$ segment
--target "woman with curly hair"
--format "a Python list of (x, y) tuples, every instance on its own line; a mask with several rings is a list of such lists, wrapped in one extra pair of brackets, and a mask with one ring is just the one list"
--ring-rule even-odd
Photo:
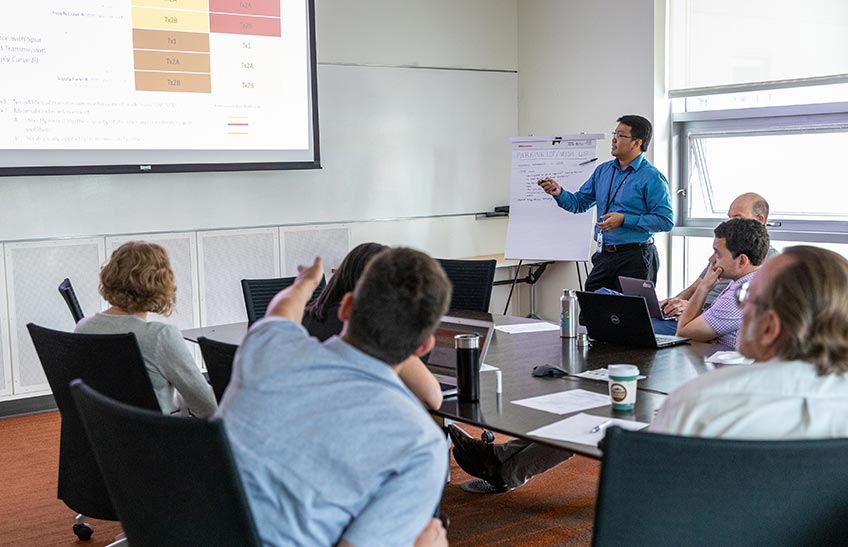
[(173, 311), (176, 299), (175, 279), (166, 250), (158, 244), (140, 241), (130, 241), (118, 247), (100, 273), (99, 293), (112, 306), (106, 310), (84, 319), (77, 326), (74, 332), (90, 334), (118, 334), (130, 332), (135, 334), (159, 405), (163, 413), (206, 417), (214, 413), (217, 406), (212, 389), (203, 377), (177, 328), (161, 322), (147, 320), (148, 313), (152, 312), (167, 316)]

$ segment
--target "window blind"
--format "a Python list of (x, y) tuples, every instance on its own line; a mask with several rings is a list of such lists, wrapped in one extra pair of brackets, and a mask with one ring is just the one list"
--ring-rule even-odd
[(669, 0), (669, 19), (668, 68), (670, 96), (676, 97), (848, 82), (848, 3), (844, 0), (808, 0), (802, 3), (795, 0)]

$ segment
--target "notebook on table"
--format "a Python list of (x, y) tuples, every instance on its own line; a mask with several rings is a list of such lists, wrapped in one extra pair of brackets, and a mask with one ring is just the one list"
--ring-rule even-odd
[(494, 324), (491, 319), (471, 318), (450, 315), (446, 315), (441, 320), (434, 334), (435, 338), (435, 345), (432, 351), (421, 358), (440, 383), (443, 396), (447, 397), (457, 395), (456, 374), (456, 352), (454, 342), (454, 336), (458, 334), (478, 334), (480, 338), (480, 346), (478, 364), (478, 369), (483, 363), (494, 332)]
[(653, 348), (663, 348), (686, 343), (690, 338), (666, 335), (655, 335), (645, 298), (638, 296), (615, 295), (584, 292), (576, 292), (589, 337), (594, 340), (620, 344)]
[(650, 314), (650, 317), (663, 320), (674, 320), (676, 316), (665, 315), (660, 308), (653, 281), (623, 276), (619, 276), (618, 279), (622, 289), (622, 294), (630, 296), (640, 296), (644, 297)]

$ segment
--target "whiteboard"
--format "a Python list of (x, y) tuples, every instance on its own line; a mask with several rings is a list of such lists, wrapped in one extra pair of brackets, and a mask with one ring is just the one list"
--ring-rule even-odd
[(478, 213), (509, 202), (509, 137), (517, 133), (517, 74), (510, 72), (318, 65), (322, 170), (77, 176), (0, 178), (0, 238), (13, 240), (110, 234), (189, 231), (212, 229), (357, 221)]
[(511, 139), (512, 151), (510, 197), (510, 213), (505, 252), (506, 258), (519, 259), (587, 261), (595, 216), (595, 207), (581, 214), (573, 214), (560, 208), (554, 199), (543, 191), (537, 184), (538, 180), (547, 177), (553, 178), (567, 191), (574, 192), (587, 180), (597, 165), (596, 144), (603, 134), (580, 134), (554, 137), (515, 137)]

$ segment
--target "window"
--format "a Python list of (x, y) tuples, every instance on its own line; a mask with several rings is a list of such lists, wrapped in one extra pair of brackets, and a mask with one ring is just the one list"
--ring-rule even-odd
[[(770, 202), (772, 220), (793, 221), (796, 228), (810, 230), (822, 229), (821, 225), (804, 221), (848, 221), (848, 209), (842, 199), (825, 199), (829, 196), (836, 197), (842, 193), (842, 167), (835, 161), (848, 151), (848, 117), (847, 113), (805, 115), (802, 108), (794, 108), (794, 115), (778, 115), (761, 118), (728, 117), (724, 119), (679, 122), (679, 130), (685, 142), (681, 157), (681, 186), (688, 196), (685, 212), (686, 219), (723, 219), (732, 200), (742, 192), (758, 192)], [(848, 104), (838, 106), (848, 111)], [(763, 109), (767, 114), (773, 110)]]
[(774, 89), (790, 85), (848, 75), (848, 3), (843, 0), (809, 0), (801, 4), (795, 0), (673, 0), (668, 2), (669, 46), (668, 69), (670, 88), (675, 91), (686, 90), (692, 95), (709, 95), (716, 89), (748, 91), (752, 87)]
[[(677, 219), (673, 237), (705, 237), (708, 249), (713, 226), (726, 218), (727, 211), (734, 198), (743, 192), (755, 192), (764, 196), (770, 205), (769, 225), (772, 240), (848, 244), (848, 210), (844, 199), (846, 183), (842, 159), (848, 150), (848, 103), (822, 104), (677, 114), (673, 116), (676, 174), (672, 179), (677, 191)], [(709, 254), (697, 257), (691, 241), (686, 244), (686, 256), (696, 261), (694, 265), (686, 263), (670, 272), (671, 291), (678, 291), (693, 281), (692, 271), (699, 271)]]
[(724, 219), (731, 201), (742, 192), (758, 192), (770, 203), (769, 230), (776, 249), (795, 243), (807, 242), (845, 252), (848, 248), (848, 208), (842, 198), (846, 184), (841, 160), (848, 151), (848, 3), (837, 0), (812, 0), (801, 13), (796, 2), (777, 0), (768, 3), (697, 0), (669, 1), (669, 53), (668, 64), (672, 117), (672, 186), (676, 193), (676, 225), (672, 238), (669, 279), (672, 294), (684, 288), (701, 272), (711, 252), (713, 228)]

